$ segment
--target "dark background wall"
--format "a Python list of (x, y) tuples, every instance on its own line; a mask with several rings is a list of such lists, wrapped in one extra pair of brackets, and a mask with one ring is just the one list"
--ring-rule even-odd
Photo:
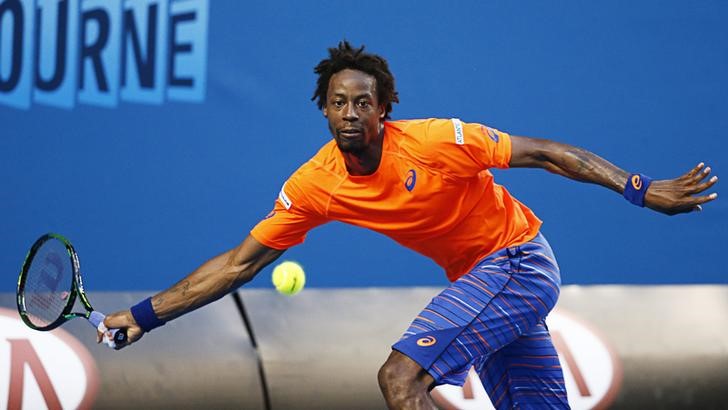
[[(516, 134), (551, 138), (588, 148), (628, 170), (641, 171), (658, 178), (675, 177), (704, 160), (720, 175), (726, 168), (728, 117), (728, 5), (723, 2), (612, 2), (601, 4), (520, 2), (373, 2), (338, 5), (292, 1), (234, 2), (183, 1), (69, 2), (67, 71), (56, 91), (32, 90), (32, 58), (23, 61), (25, 73), (13, 90), (0, 91), (0, 246), (1, 291), (11, 291), (27, 248), (39, 234), (52, 230), (69, 236), (79, 252), (88, 287), (97, 290), (163, 288), (213, 255), (237, 244), (270, 209), (284, 179), (329, 139), (325, 121), (310, 100), (316, 80), (311, 68), (326, 55), (326, 48), (345, 38), (387, 57), (396, 76), (401, 102), (394, 110), (393, 118), (452, 117), (485, 124)], [(498, 171), (495, 177), (545, 220), (543, 230), (556, 250), (566, 283), (728, 283), (723, 266), (714, 259), (728, 241), (728, 207), (724, 199), (708, 205), (703, 213), (669, 218), (630, 205), (613, 192), (533, 170)], [(310, 287), (428, 285), (446, 283), (438, 266), (374, 233), (335, 223), (313, 230), (306, 243), (283, 257), (300, 261), (307, 270)], [(128, 22), (125, 31), (122, 16), (132, 13), (139, 38), (144, 41), (148, 6), (156, 6), (159, 19), (156, 76), (151, 89), (139, 85)], [(92, 59), (82, 56), (98, 38), (100, 24), (86, 12), (102, 6), (109, 18), (109, 41), (100, 56), (109, 91), (99, 92)], [(12, 21), (7, 10), (0, 19), (0, 81), (8, 82), (13, 68)], [(42, 46), (37, 66), (46, 80), (52, 76), (54, 53)], [(32, 56), (33, 32), (25, 30), (22, 56)], [(46, 46), (56, 31), (51, 19), (40, 38)], [(38, 0), (35, 5), (51, 16), (57, 2)], [(30, 11), (34, 2), (3, 1), (1, 8), (15, 3)], [(268, 286), (267, 270), (252, 285)], [(149, 55), (142, 40), (139, 53)], [(85, 88), (79, 91), (82, 70)], [(130, 50), (123, 65), (123, 49)]]

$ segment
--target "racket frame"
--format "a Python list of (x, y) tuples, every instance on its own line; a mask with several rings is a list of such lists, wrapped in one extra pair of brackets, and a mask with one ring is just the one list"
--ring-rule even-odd
[[(54, 233), (47, 233), (39, 238), (32, 246), (25, 258), (18, 280), (17, 292), (16, 293), (18, 311), (24, 323), (31, 328), (40, 331), (48, 331), (56, 328), (70, 319), (79, 317), (88, 319), (93, 309), (85, 294), (80, 271), (80, 265), (78, 256), (70, 241), (61, 235)], [(58, 240), (64, 245), (71, 263), (72, 269), (72, 282), (64, 309), (57, 319), (51, 323), (45, 326), (37, 326), (31, 320), (25, 306), (25, 284), (30, 266), (33, 259), (42, 245), (49, 240)], [(86, 310), (86, 313), (72, 312), (72, 311), (77, 296)]]

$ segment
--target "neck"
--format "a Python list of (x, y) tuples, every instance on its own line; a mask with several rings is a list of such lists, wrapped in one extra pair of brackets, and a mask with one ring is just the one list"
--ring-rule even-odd
[(343, 155), (347, 170), (350, 175), (359, 176), (372, 175), (378, 168), (382, 157), (383, 139), (384, 129), (383, 125), (381, 125), (376, 139), (369, 144), (364, 150), (357, 152), (348, 152), (342, 153)]

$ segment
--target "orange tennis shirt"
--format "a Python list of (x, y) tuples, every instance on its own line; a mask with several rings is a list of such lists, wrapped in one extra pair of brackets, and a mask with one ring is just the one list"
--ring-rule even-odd
[(281, 189), (273, 211), (252, 229), (251, 235), (262, 244), (275, 249), (285, 249), (303, 242), (308, 231), (317, 226), (334, 220), (370, 229), (388, 236), (397, 242), (430, 258), (443, 267), (452, 282), (474, 267), (479, 260), (500, 249), (526, 242), (537, 235), (541, 222), (531, 210), (512, 197), (505, 188), (495, 183), (489, 168), (508, 168), (511, 154), (511, 140), (508, 134), (477, 123), (464, 123), (459, 120), (428, 119), (384, 122), (383, 152), (379, 167), (372, 175), (352, 176), (347, 172), (343, 157), (333, 140), (322, 147), (319, 152), (290, 176)]

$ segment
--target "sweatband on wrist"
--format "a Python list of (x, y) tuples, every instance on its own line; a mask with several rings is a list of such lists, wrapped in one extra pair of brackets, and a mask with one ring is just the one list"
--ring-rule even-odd
[(651, 178), (643, 174), (630, 174), (626, 183), (623, 195), (628, 201), (640, 207), (644, 207), (644, 201), (645, 195), (652, 181)]
[(130, 311), (136, 322), (140, 326), (144, 332), (148, 332), (165, 324), (166, 321), (159, 319), (154, 312), (151, 300), (151, 296), (131, 307)]

